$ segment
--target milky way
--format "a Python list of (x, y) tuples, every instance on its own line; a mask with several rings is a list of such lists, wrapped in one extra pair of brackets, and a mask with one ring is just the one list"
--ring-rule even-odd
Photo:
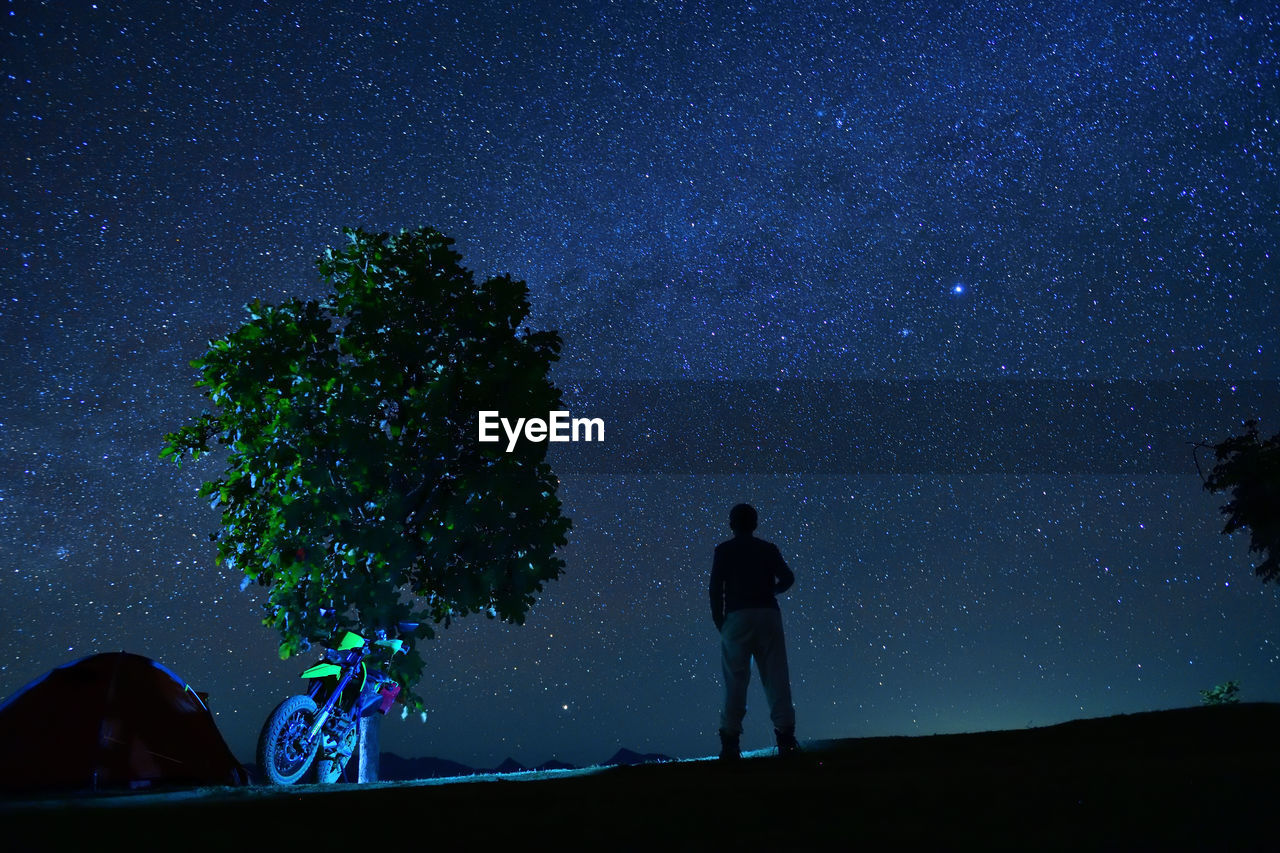
[[(566, 343), (556, 380), (611, 427), (605, 445), (564, 453), (561, 496), (574, 523), (564, 576), (550, 586), (522, 628), (464, 619), (426, 649), (428, 720), (387, 721), (387, 749), (477, 763), (602, 760), (621, 746), (685, 756), (713, 753), (719, 696), (719, 653), (705, 598), (712, 546), (728, 535), (727, 508), (747, 499), (798, 575), (783, 602), (801, 739), (1011, 727), (1198, 703), (1199, 690), (1235, 678), (1246, 700), (1280, 701), (1274, 592), (1253, 578), (1245, 539), (1220, 537), (1219, 499), (1203, 491), (1189, 444), (1224, 439), (1249, 416), (1276, 432), (1280, 192), (1280, 18), (1269, 3), (962, 4), (684, 3), (9, 3), (4, 6), (2, 186), (4, 379), (0, 379), (0, 622), (8, 638), (0, 695), (69, 659), (119, 648), (157, 658), (205, 692), (235, 753), (248, 762), (262, 718), (298, 681), (304, 661), (279, 662), (256, 595), (214, 562), (215, 515), (194, 494), (213, 466), (161, 466), (161, 436), (202, 410), (189, 361), (245, 319), (244, 303), (320, 293), (312, 262), (346, 225), (388, 230), (429, 224), (456, 238), (466, 264), (482, 275), (508, 272), (529, 282), (536, 326), (559, 328)], [(753, 684), (744, 748), (771, 742), (761, 695)]]

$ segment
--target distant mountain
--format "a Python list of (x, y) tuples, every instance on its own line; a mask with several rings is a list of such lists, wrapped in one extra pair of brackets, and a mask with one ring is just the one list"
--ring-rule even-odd
[(383, 752), (379, 758), (379, 776), (382, 781), (401, 781), (462, 776), (476, 774), (476, 770), (460, 763), (434, 757), (412, 758), (404, 758), (393, 753)]
[[(553, 758), (530, 769), (509, 756), (494, 769), (478, 769), (460, 763), (433, 757), (405, 758), (393, 753), (385, 752), (380, 755), (380, 779), (384, 781), (406, 781), (420, 779), (447, 778), (480, 774), (501, 774), (527, 772), (532, 769), (539, 771), (577, 769), (577, 766)], [(607, 761), (601, 762), (601, 766), (634, 765), (675, 760), (669, 756), (656, 753), (642, 754), (622, 747)]]
[(497, 773), (512, 773), (525, 772), (529, 769), (510, 757), (507, 757), (502, 763), (495, 768), (486, 772)]
[(602, 764), (606, 766), (627, 765), (626, 766), (649, 763), (674, 761), (672, 757), (662, 754), (655, 753), (641, 754), (625, 748), (620, 748), (616, 754)]

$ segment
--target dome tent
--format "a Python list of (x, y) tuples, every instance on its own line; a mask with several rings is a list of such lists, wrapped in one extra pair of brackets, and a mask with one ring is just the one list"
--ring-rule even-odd
[(94, 655), (57, 667), (31, 683), (0, 705), (0, 790), (139, 788), (161, 785), (247, 784), (248, 776), (225, 743), (202, 696), (167, 668), (150, 658), (123, 652)]

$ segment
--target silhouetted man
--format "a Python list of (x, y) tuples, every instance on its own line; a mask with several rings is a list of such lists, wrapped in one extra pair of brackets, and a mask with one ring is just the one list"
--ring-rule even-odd
[(781, 616), (775, 596), (789, 589), (795, 578), (776, 546), (752, 535), (758, 524), (756, 509), (746, 504), (738, 504), (730, 511), (730, 525), (735, 537), (715, 547), (710, 586), (711, 615), (720, 633), (725, 694), (720, 720), (721, 760), (737, 760), (740, 756), (740, 743), (752, 657), (756, 662), (772, 718), (780, 756), (798, 752)]

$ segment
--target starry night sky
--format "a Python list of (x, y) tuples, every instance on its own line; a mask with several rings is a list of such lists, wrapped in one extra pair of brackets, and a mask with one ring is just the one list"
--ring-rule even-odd
[[(213, 562), (216, 516), (194, 493), (216, 465), (162, 466), (160, 438), (203, 408), (189, 361), (245, 319), (245, 302), (321, 294), (312, 262), (345, 225), (381, 231), (429, 224), (452, 236), (477, 275), (508, 272), (529, 282), (536, 326), (560, 329), (566, 346), (556, 374), (578, 414), (606, 419), (606, 445), (557, 450), (566, 513), (574, 519), (565, 575), (549, 587), (522, 628), (471, 617), (426, 648), (428, 721), (388, 719), (384, 748), (475, 764), (601, 761), (621, 746), (688, 757), (715, 751), (720, 657), (705, 598), (712, 546), (727, 536), (728, 507), (749, 500), (799, 578), (783, 602), (801, 739), (982, 730), (1199, 703), (1199, 690), (1235, 678), (1245, 700), (1280, 701), (1276, 593), (1253, 578), (1246, 539), (1220, 537), (1219, 499), (1202, 490), (1188, 442), (1226, 438), (1249, 416), (1276, 432), (1280, 264), (1280, 17), (1271, 3), (885, 3), (475, 2), (408, 3), (6, 2), (3, 7), (0, 295), (0, 619), (8, 652), (0, 660), (0, 695), (6, 696), (54, 665), (117, 648), (156, 657), (210, 697), (224, 736), (245, 762), (269, 708), (295, 688), (306, 659), (278, 661), (274, 634), (259, 624), (259, 596)], [(744, 748), (772, 742), (761, 694), (753, 682)]]

